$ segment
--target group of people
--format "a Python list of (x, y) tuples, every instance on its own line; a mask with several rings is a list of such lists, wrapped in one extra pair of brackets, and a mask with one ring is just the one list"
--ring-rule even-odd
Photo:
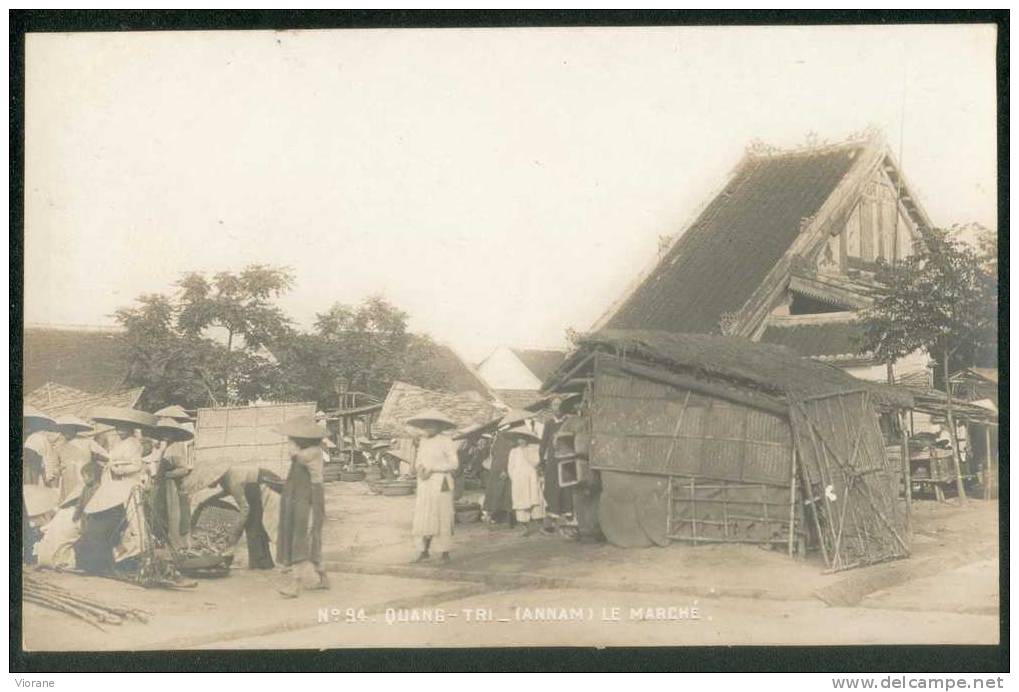
[(277, 427), (276, 432), (288, 439), (291, 466), (285, 482), (267, 470), (236, 465), (223, 466), (202, 481), (213, 495), (206, 497), (191, 516), (189, 498), (180, 484), (192, 471), (193, 418), (179, 405), (151, 414), (133, 409), (107, 407), (94, 411), (90, 423), (75, 417), (52, 417), (27, 407), (24, 412), (23, 481), (24, 563), (110, 576), (129, 575), (147, 549), (158, 546), (163, 553), (179, 554), (188, 546), (190, 531), (204, 507), (229, 494), (240, 513), (228, 545), (222, 552), (230, 555), (243, 534), (248, 534), (249, 566), (263, 568), (275, 566), (262, 520), (263, 490), (271, 487), (278, 495), (279, 517), (275, 556), (285, 576), (279, 592), (285, 597), (296, 597), (302, 588), (321, 589), (330, 587), (322, 562), (322, 528), (324, 523), (323, 446), (329, 432), (311, 416), (292, 419)]
[[(180, 485), (193, 471), (194, 420), (182, 407), (174, 406), (152, 414), (133, 409), (107, 408), (94, 412), (91, 423), (72, 417), (52, 418), (26, 407), (23, 469), (26, 563), (107, 575), (126, 569), (155, 541), (172, 552), (187, 548), (191, 531), (204, 508), (229, 499), (239, 514), (224, 554), (231, 554), (243, 535), (247, 537), (249, 567), (261, 570), (281, 566), (285, 578), (279, 594), (292, 599), (303, 589), (329, 589), (322, 556), (322, 537), (325, 518), (324, 466), (329, 432), (314, 416), (294, 417), (274, 429), (288, 440), (290, 464), (286, 480), (263, 468), (227, 463), (190, 479), (201, 484), (205, 496), (192, 513), (189, 497)], [(549, 518), (569, 519), (572, 508), (571, 493), (558, 485), (556, 441), (567, 418), (568, 401), (558, 399), (541, 435), (531, 425), (535, 414), (520, 412), (505, 419), (492, 440), (484, 510), (490, 518), (523, 524), (530, 536)], [(458, 425), (441, 411), (428, 409), (406, 421), (420, 432), (412, 465), (417, 485), (412, 531), (417, 552), (414, 562), (423, 562), (436, 555), (441, 562), (449, 563), (455, 522), (454, 499), (460, 461), (457, 443), (447, 433)], [(278, 525), (266, 527), (264, 507), (277, 494)], [(275, 551), (270, 550), (272, 528), (275, 535)]]
[[(572, 435), (567, 421), (577, 419), (573, 415), (577, 397), (554, 398), (551, 409), (552, 414), (539, 431), (535, 429), (536, 413), (525, 411), (510, 412), (502, 421), (492, 441), (483, 509), (492, 523), (507, 522), (511, 528), (522, 523), (525, 527), (524, 536), (531, 536), (540, 529), (548, 534), (555, 532), (557, 524), (570, 525), (574, 524), (573, 488), (560, 486), (559, 462), (572, 456)], [(570, 449), (564, 453), (564, 446)]]
[(189, 524), (187, 502), (178, 485), (190, 471), (191, 441), (194, 436), (192, 420), (180, 406), (159, 411), (159, 416), (132, 409), (106, 406), (95, 411), (91, 423), (74, 416), (51, 417), (27, 407), (24, 413), (23, 465), (24, 561), (62, 569), (75, 568), (94, 573), (108, 574), (140, 557), (151, 537), (179, 550), (184, 544)]

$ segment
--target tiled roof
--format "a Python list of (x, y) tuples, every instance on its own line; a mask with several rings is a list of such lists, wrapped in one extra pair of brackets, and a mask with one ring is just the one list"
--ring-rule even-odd
[(48, 382), (54, 382), (88, 392), (103, 393), (120, 389), (128, 370), (129, 351), (126, 344), (119, 333), (108, 331), (62, 329), (42, 327), (26, 327), (24, 334), (23, 369), (23, 381), (24, 391), (33, 391)]
[(33, 391), (25, 397), (25, 403), (52, 416), (73, 415), (86, 419), (93, 409), (100, 406), (112, 406), (134, 408), (142, 394), (144, 387), (138, 387), (100, 394), (95, 394), (52, 382), (47, 383)]
[(495, 393), (499, 401), (511, 408), (516, 409), (524, 409), (533, 404), (542, 398), (541, 394), (535, 390), (497, 389)]
[(801, 356), (812, 357), (860, 356), (863, 333), (863, 329), (859, 322), (839, 321), (816, 324), (788, 325), (768, 324), (760, 339), (761, 342), (786, 346)]
[(565, 352), (556, 350), (522, 349), (511, 349), (520, 360), (542, 383), (561, 365), (565, 358)]
[(406, 434), (405, 427), (407, 419), (428, 408), (436, 408), (454, 420), (460, 429), (484, 423), (495, 417), (496, 409), (484, 396), (475, 391), (465, 391), (456, 394), (425, 389), (402, 382), (394, 382), (385, 400), (377, 420), (373, 426), (373, 430), (383, 435), (402, 436)]
[(677, 332), (718, 333), (721, 316), (740, 310), (798, 236), (803, 219), (814, 215), (846, 175), (865, 145), (859, 145), (767, 156), (750, 156), (741, 164), (725, 189), (715, 197), (632, 295), (619, 308), (605, 326), (618, 329), (653, 329)]

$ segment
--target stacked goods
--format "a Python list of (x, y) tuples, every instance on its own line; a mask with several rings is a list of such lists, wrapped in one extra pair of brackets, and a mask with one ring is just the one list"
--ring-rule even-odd
[(73, 593), (63, 588), (40, 579), (30, 572), (23, 572), (23, 600), (78, 618), (103, 631), (103, 624), (121, 624), (126, 619), (132, 619), (142, 622), (148, 622), (149, 613), (139, 609), (103, 603)]

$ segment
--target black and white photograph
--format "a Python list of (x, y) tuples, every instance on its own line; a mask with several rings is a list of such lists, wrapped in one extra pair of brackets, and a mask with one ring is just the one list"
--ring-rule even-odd
[(999, 26), (993, 22), (812, 24), (404, 26), (263, 29), (29, 30), (23, 36), (23, 181), (20, 228), (12, 224), (11, 421), (12, 572), (20, 571), (20, 642), (25, 653), (253, 651), (542, 647), (775, 647), (1002, 644), (999, 485), (1008, 463), (1000, 433), (999, 362), (1007, 375), (1007, 341), (999, 343), (999, 228)]

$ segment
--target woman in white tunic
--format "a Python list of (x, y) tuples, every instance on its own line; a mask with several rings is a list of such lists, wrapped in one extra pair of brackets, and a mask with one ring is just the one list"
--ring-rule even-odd
[(83, 536), (76, 548), (78, 566), (90, 572), (105, 573), (112, 570), (114, 564), (137, 556), (142, 552), (147, 532), (140, 495), (137, 491), (143, 482), (144, 454), (140, 432), (156, 427), (157, 420), (153, 415), (138, 410), (103, 406), (92, 415), (93, 421), (115, 427), (115, 435), (109, 450), (109, 460), (104, 468), (98, 490), (90, 498), (84, 508), (85, 521), (82, 530)]
[(414, 562), (428, 560), (431, 550), (440, 553), (442, 562), (449, 562), (454, 522), (454, 483), (453, 474), (459, 465), (456, 445), (451, 438), (439, 433), (457, 427), (454, 422), (436, 409), (429, 409), (409, 419), (407, 423), (421, 430), (423, 435), (419, 443), (413, 469), (417, 476), (416, 500), (412, 531), (419, 554)]
[(525, 536), (533, 535), (537, 528), (539, 522), (544, 516), (544, 499), (539, 480), (537, 468), (540, 461), (537, 443), (541, 441), (539, 436), (527, 428), (509, 429), (504, 434), (511, 435), (516, 445), (510, 452), (507, 470), (511, 484), (512, 505), (518, 521), (526, 526)]

